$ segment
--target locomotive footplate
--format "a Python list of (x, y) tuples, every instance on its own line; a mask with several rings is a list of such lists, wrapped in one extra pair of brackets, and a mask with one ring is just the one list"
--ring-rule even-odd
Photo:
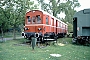
[(52, 39), (51, 40), (50, 36), (44, 36), (44, 39), (46, 46), (51, 44), (49, 43), (52, 42), (53, 42), (53, 44), (57, 42), (57, 39), (56, 38)]
[(44, 36), (44, 39), (42, 40), (47, 41), (57, 41), (57, 38), (56, 37), (52, 38), (49, 37), (51, 36)]

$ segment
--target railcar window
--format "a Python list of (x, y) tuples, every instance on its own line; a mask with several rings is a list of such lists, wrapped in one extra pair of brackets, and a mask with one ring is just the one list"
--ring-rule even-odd
[(34, 15), (32, 18), (32, 23), (35, 23), (36, 17)]
[(62, 28), (62, 24), (61, 22), (61, 26)]
[(46, 17), (46, 23), (48, 26), (48, 17)]
[(62, 26), (65, 28), (65, 25)]
[(58, 23), (58, 28), (59, 26), (59, 21)]
[(36, 16), (37, 20), (37, 23), (41, 23), (41, 19), (40, 15), (38, 15)]
[(59, 24), (60, 28), (61, 26), (61, 21)]
[(52, 26), (54, 26), (54, 18), (52, 18)]
[(30, 16), (27, 16), (28, 22), (31, 22), (31, 20)]
[(51, 17), (51, 24), (52, 26), (52, 21), (53, 19)]
[(85, 14), (90, 14), (90, 9), (84, 9), (83, 12)]

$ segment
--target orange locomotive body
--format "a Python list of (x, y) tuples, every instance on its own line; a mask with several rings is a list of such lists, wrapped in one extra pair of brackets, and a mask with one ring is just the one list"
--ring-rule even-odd
[(31, 37), (35, 37), (35, 34), (37, 34), (36, 37), (37, 35), (40, 39), (40, 41), (44, 41), (41, 39), (46, 35), (48, 35), (52, 40), (54, 37), (55, 36), (60, 37), (64, 37), (67, 32), (67, 24), (66, 24), (53, 16), (46, 12), (41, 10), (32, 10), (28, 12), (27, 12), (25, 16), (25, 24), (24, 31), (25, 35), (24, 33), (25, 38), (31, 39)]

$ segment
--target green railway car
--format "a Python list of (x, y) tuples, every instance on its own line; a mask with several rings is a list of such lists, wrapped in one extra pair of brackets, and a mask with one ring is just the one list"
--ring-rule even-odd
[(90, 9), (86, 9), (82, 10), (78, 12), (76, 12), (73, 18), (73, 38), (74, 36), (73, 41), (75, 43), (86, 44), (90, 43)]

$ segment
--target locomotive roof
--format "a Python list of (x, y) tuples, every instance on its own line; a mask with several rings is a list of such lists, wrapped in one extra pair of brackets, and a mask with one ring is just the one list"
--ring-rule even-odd
[(82, 13), (87, 14), (89, 13), (90, 15), (90, 8), (86, 9), (84, 9), (79, 11), (74, 14), (74, 17), (78, 16), (77, 15)]
[(31, 10), (27, 12), (25, 13), (27, 13), (31, 11), (40, 11), (44, 14), (46, 14), (52, 17), (53, 18), (54, 18), (64, 24), (67, 25), (67, 24), (62, 21), (59, 19), (58, 19), (52, 15), (47, 12), (43, 11), (45, 10), (37, 9), (33, 9), (35, 10)]

